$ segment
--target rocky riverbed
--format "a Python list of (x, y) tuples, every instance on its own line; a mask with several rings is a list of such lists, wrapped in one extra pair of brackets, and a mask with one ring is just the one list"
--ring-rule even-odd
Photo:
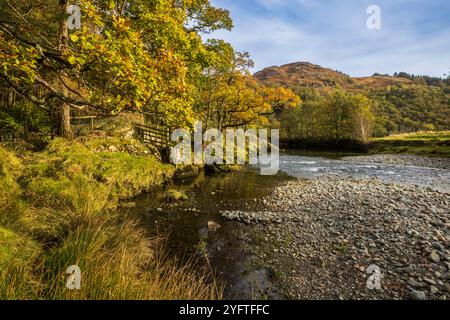
[[(360, 179), (323, 177), (318, 179), (290, 181), (278, 186), (272, 194), (249, 205), (244, 210), (222, 211), (222, 217), (248, 224), (255, 239), (251, 249), (261, 265), (270, 271), (283, 296), (292, 299), (450, 299), (450, 194), (423, 187), (412, 187), (382, 182), (376, 179)], [(367, 283), (370, 274), (366, 272), (369, 266), (375, 266), (381, 270), (381, 289), (368, 290)]]
[(363, 162), (370, 163), (378, 163), (396, 165), (409, 166), (424, 167), (441, 169), (450, 170), (450, 159), (446, 158), (430, 157), (424, 157), (412, 155), (379, 154), (381, 155), (359, 156), (345, 157), (342, 159), (349, 161)]

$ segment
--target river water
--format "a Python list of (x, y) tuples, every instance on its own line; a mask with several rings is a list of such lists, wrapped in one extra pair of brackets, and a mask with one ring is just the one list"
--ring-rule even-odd
[(265, 235), (255, 234), (251, 225), (226, 220), (220, 216), (219, 211), (233, 209), (245, 210), (257, 199), (268, 195), (275, 186), (287, 180), (302, 178), (307, 179), (319, 179), (324, 176), (362, 178), (375, 178), (387, 182), (391, 182), (413, 186), (417, 185), (450, 193), (450, 170), (444, 170), (420, 167), (366, 163), (355, 160), (349, 161), (342, 158), (350, 154), (334, 153), (313, 153), (292, 152), (280, 156), (280, 172), (274, 176), (261, 176), (257, 168), (247, 167), (240, 171), (210, 176), (202, 174), (194, 179), (178, 182), (172, 187), (183, 191), (189, 196), (187, 201), (172, 203), (165, 201), (165, 192), (161, 191), (142, 196), (136, 199), (135, 213), (140, 216), (147, 227), (150, 235), (168, 234), (167, 245), (169, 252), (182, 260), (196, 257), (203, 266), (208, 262), (217, 279), (225, 284), (225, 298), (240, 299), (283, 299), (272, 280), (273, 272), (260, 265), (251, 248), (258, 245), (258, 239)]
[(361, 162), (353, 160), (345, 160), (346, 154), (325, 154), (292, 152), (289, 154), (285, 154), (280, 157), (280, 170), (292, 176), (299, 178), (319, 178), (323, 176), (344, 177), (349, 177), (359, 179), (366, 179), (375, 178), (390, 183), (395, 183), (416, 186), (428, 187), (439, 191), (450, 192), (450, 170), (412, 166), (395, 165)]

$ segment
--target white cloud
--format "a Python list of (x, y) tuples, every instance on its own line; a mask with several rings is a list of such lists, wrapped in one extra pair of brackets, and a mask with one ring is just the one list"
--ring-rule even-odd
[(232, 43), (238, 50), (250, 52), (256, 64), (255, 71), (264, 67), (299, 61), (308, 61), (358, 76), (370, 75), (375, 72), (390, 73), (397, 71), (440, 76), (447, 71), (450, 64), (450, 26), (445, 21), (440, 23), (436, 18), (427, 18), (426, 15), (436, 14), (428, 4), (430, 12), (424, 12), (417, 4), (427, 3), (421, 0), (403, 0), (395, 1), (377, 0), (382, 10), (382, 29), (378, 31), (371, 31), (366, 28), (367, 6), (375, 2), (367, 0), (357, 2), (344, 0), (337, 1), (301, 0), (237, 0), (233, 1), (215, 0), (216, 4), (230, 9), (236, 26), (232, 32), (215, 32), (214, 37), (222, 38)]

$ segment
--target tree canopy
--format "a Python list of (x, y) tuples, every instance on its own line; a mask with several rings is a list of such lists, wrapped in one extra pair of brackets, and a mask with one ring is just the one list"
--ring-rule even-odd
[(285, 107), (298, 104), (298, 97), (288, 89), (267, 87), (253, 78), (249, 71), (252, 64), (248, 54), (236, 52), (229, 44), (221, 40), (210, 39), (204, 42), (202, 35), (220, 29), (231, 29), (233, 25), (228, 11), (214, 6), (207, 0), (81, 0), (77, 2), (81, 12), (81, 28), (70, 31), (67, 24), (69, 0), (40, 0), (36, 1), (6, 0), (0, 6), (1, 19), (0, 24), (0, 85), (13, 96), (16, 103), (8, 104), (9, 95), (1, 97), (9, 109), (1, 111), (14, 119), (13, 109), (20, 105), (20, 115), (27, 105), (30, 121), (38, 114), (47, 114), (47, 124), (56, 125), (60, 134), (70, 137), (70, 113), (74, 110), (85, 110), (105, 114), (116, 114), (124, 110), (156, 111), (162, 115), (166, 124), (171, 127), (191, 126), (195, 118), (203, 117), (205, 121), (222, 128), (264, 122), (263, 118), (280, 111)]

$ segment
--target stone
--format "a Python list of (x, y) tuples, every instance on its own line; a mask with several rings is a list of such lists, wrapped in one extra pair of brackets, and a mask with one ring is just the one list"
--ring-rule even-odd
[(112, 145), (108, 147), (108, 151), (113, 153), (118, 151), (117, 147), (113, 145)]
[(449, 293), (450, 293), (450, 284), (446, 283), (444, 286), (445, 290)]
[(439, 289), (436, 287), (432, 285), (430, 287), (430, 293), (433, 295), (437, 294), (438, 292), (439, 294)]
[(442, 251), (445, 250), (444, 246), (438, 242), (434, 242), (433, 245), (434, 248)]
[(430, 260), (434, 262), (435, 263), (439, 263), (440, 261), (440, 257), (437, 251), (433, 250), (430, 254)]
[(427, 285), (425, 283), (417, 281), (417, 280), (410, 278), (409, 280), (408, 278), (407, 284), (414, 288), (425, 288)]
[(433, 280), (428, 278), (424, 278), (423, 281), (430, 285), (436, 285), (436, 281)]
[(208, 229), (213, 231), (217, 231), (217, 228), (218, 230), (221, 226), (221, 225), (213, 221), (208, 221)]
[(410, 295), (411, 299), (414, 300), (426, 300), (426, 293), (422, 291), (412, 291)]
[(411, 266), (409, 266), (403, 269), (403, 270), (405, 273), (409, 273), (408, 274), (413, 272), (414, 270), (415, 269)]

